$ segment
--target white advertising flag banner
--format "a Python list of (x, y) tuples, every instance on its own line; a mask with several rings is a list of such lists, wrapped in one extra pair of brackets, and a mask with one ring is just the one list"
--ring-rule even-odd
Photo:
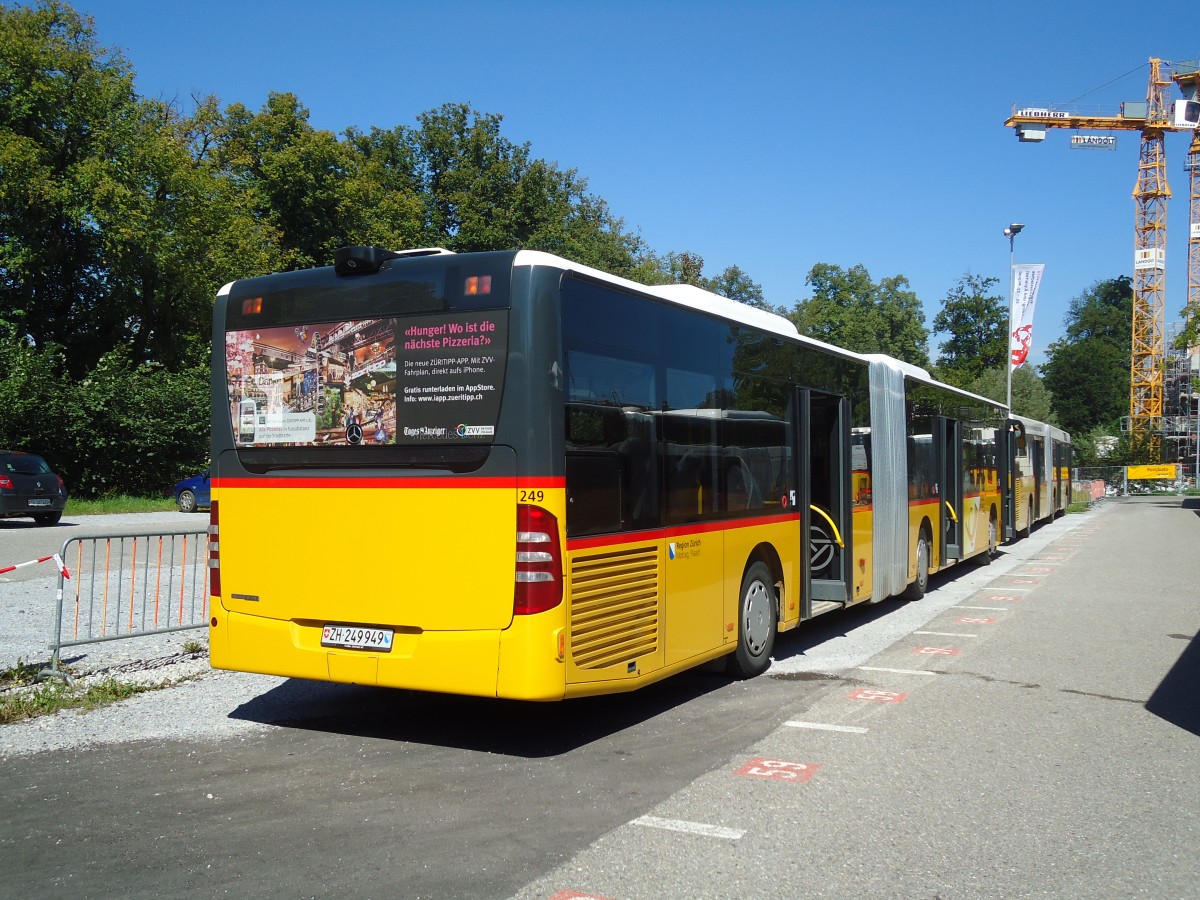
[(1010, 338), (1010, 369), (1015, 369), (1026, 362), (1032, 345), (1032, 332), (1034, 312), (1044, 264), (1022, 264), (1013, 266), (1013, 289), (1011, 319), (1012, 331)]

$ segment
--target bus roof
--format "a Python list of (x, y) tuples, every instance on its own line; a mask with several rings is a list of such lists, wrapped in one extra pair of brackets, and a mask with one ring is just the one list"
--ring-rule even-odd
[(883, 354), (867, 354), (862, 357), (869, 361), (886, 365), (901, 372), (904, 376), (923, 383), (953, 392), (959, 395), (982, 403), (986, 405), (1004, 407), (1003, 403), (946, 383), (939, 381), (925, 369)]
[(794, 324), (785, 317), (753, 307), (691, 285), (683, 284), (648, 286), (541, 251), (517, 251), (513, 266), (543, 266), (575, 273), (631, 291), (649, 295), (675, 304), (711, 314), (821, 348), (845, 357), (862, 360), (861, 355), (799, 334)]
[(1027, 433), (1044, 437), (1048, 436), (1053, 439), (1064, 441), (1070, 441), (1070, 434), (1056, 426), (1013, 413), (1010, 417), (1023, 425)]

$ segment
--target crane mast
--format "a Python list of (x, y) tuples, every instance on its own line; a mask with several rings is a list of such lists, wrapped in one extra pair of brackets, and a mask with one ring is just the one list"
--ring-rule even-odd
[(1138, 174), (1133, 196), (1135, 203), (1135, 241), (1130, 382), (1130, 440), (1134, 447), (1147, 447), (1155, 458), (1160, 457), (1163, 408), (1163, 385), (1166, 229), (1167, 225), (1167, 202), (1171, 196), (1167, 180), (1164, 134), (1168, 123), (1165, 100), (1169, 79), (1164, 80), (1160, 60), (1151, 59), (1151, 71), (1147, 94), (1147, 118), (1141, 130)]

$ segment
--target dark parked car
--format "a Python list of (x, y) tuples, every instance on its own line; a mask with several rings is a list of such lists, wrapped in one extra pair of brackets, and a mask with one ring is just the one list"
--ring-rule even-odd
[(18, 451), (0, 450), (0, 518), (31, 517), (39, 525), (47, 526), (59, 523), (68, 498), (68, 491), (62, 478), (54, 473), (43, 458), (35, 454)]
[(194, 512), (201, 507), (208, 507), (211, 501), (210, 470), (205, 470), (178, 483), (174, 489), (175, 500), (181, 512)]

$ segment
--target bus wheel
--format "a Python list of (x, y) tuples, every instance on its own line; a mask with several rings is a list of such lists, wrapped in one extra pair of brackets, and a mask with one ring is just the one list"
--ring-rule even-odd
[(738, 642), (736, 650), (729, 658), (728, 665), (730, 673), (739, 678), (749, 678), (757, 676), (767, 669), (776, 634), (777, 623), (774, 581), (769, 568), (763, 562), (755, 562), (747, 571), (741, 585), (738, 616)]
[(1033, 503), (1031, 499), (1028, 504), (1028, 509), (1026, 527), (1020, 532), (1021, 538), (1027, 538), (1031, 535), (1033, 524)]
[(918, 535), (917, 550), (917, 565), (916, 580), (904, 591), (904, 597), (909, 600), (920, 600), (925, 594), (928, 588), (929, 570), (931, 559), (931, 542), (928, 531), (923, 525)]

